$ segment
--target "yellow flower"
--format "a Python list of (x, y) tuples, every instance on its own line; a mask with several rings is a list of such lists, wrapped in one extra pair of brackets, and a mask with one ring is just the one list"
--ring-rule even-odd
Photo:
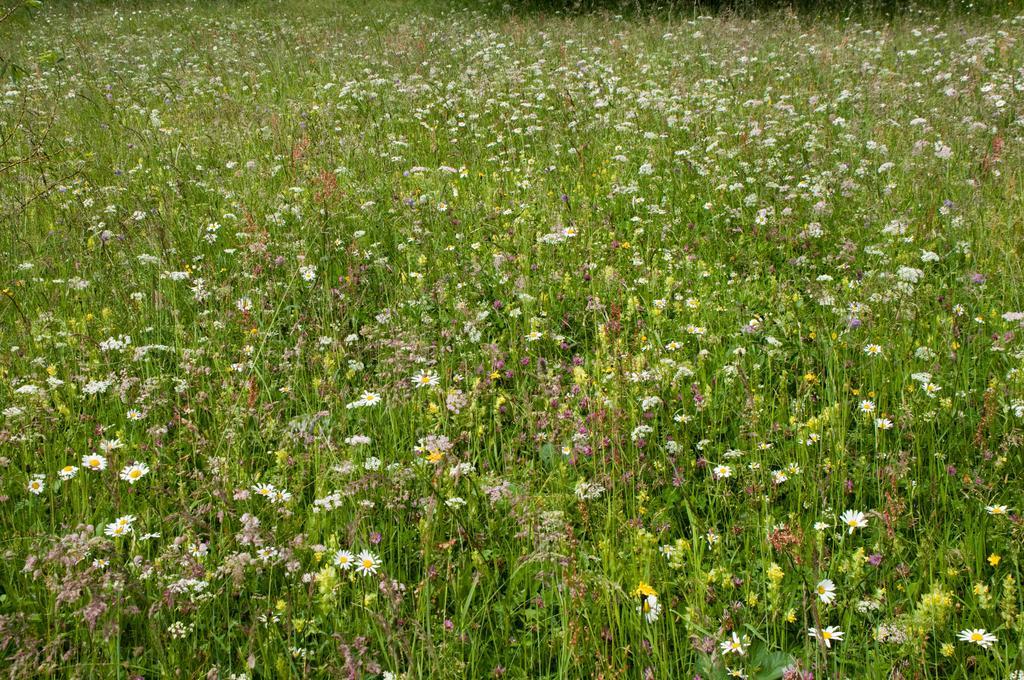
[(944, 643), (941, 647), (940, 651), (943, 656), (948, 658), (953, 656), (954, 652), (954, 648), (953, 644), (949, 643)]
[(645, 598), (652, 595), (656, 597), (658, 596), (658, 593), (648, 584), (642, 581), (640, 581), (637, 586), (633, 593), (636, 596), (641, 596)]
[(988, 556), (987, 560), (992, 567), (997, 567), (1001, 559), (1001, 556), (993, 553)]
[(952, 605), (952, 599), (949, 593), (945, 592), (941, 586), (934, 586), (930, 592), (921, 597), (920, 606), (926, 609), (936, 610), (948, 608)]

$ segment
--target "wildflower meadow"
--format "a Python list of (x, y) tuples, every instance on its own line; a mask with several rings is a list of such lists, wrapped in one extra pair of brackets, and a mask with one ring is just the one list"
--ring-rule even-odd
[(468, 0), (67, 2), (33, 0), (0, 7), (0, 678), (694, 679), (1024, 679), (1024, 6), (1011, 2), (908, 5), (897, 10), (621, 3), (612, 7)]

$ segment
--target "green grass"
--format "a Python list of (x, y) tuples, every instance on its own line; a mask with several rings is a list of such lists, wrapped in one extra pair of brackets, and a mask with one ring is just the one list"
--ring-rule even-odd
[[(384, 3), (86, 3), (46, 6), (0, 26), (0, 55), (19, 66), (0, 93), (0, 664), (8, 677), (176, 677), (641, 678), (1019, 678), (1024, 666), (1021, 567), (1024, 443), (1024, 244), (1024, 14), (1017, 6), (978, 14), (920, 9), (848, 19), (778, 11), (571, 13), (407, 1)], [(337, 564), (338, 551), (372, 552), (376, 573), (360, 575)], [(807, 631), (831, 625), (844, 634), (828, 648)], [(974, 628), (996, 636), (990, 647), (957, 639)], [(136, 460), (149, 468), (134, 484), (120, 478)], [(862, 511), (866, 526), (847, 530), (839, 516)], [(83, 456), (103, 455), (105, 470), (83, 469)], [(834, 602), (816, 594), (823, 578), (835, 583)], [(735, 633), (743, 653), (722, 652)]]

